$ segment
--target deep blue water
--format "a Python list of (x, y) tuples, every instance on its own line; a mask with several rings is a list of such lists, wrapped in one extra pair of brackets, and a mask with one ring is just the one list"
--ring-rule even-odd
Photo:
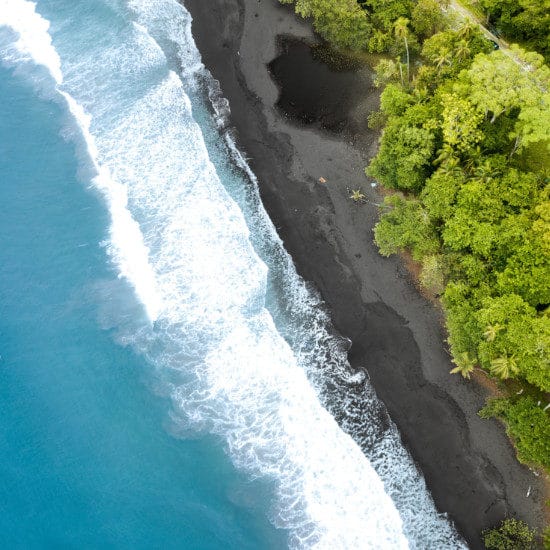
[[(192, 38), (190, 13), (173, 0), (0, 0), (0, 548), (186, 548), (195, 549), (346, 548), (385, 549), (462, 548), (461, 542), (448, 521), (437, 513), (423, 480), (393, 427), (378, 424), (379, 402), (365, 375), (349, 371), (343, 340), (335, 334), (319, 297), (299, 278), (260, 202), (256, 180), (233, 141), (228, 103), (201, 61)], [(343, 431), (327, 409), (344, 419)]]

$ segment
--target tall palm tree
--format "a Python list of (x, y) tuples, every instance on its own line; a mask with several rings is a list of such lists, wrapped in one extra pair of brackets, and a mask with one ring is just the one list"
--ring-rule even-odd
[(447, 47), (441, 47), (438, 52), (437, 56), (432, 60), (435, 64), (439, 72), (445, 64), (451, 66), (452, 60), (452, 54), (451, 50)]
[(467, 159), (465, 159), (463, 164), (466, 172), (468, 173), (469, 177), (475, 177), (475, 172), (480, 163), (479, 160), (481, 157), (481, 149), (479, 145), (476, 146), (469, 151), (469, 155)]
[(459, 28), (457, 33), (458, 35), (461, 39), (470, 40), (473, 36), (475, 32), (476, 28), (470, 21), (467, 21)]
[(490, 370), (492, 374), (504, 379), (510, 378), (510, 376), (518, 372), (518, 367), (514, 356), (509, 357), (507, 356), (501, 356), (492, 360), (490, 366)]
[(437, 151), (438, 155), (437, 159), (432, 163), (435, 165), (442, 164), (450, 160), (455, 158), (454, 151), (448, 144), (444, 144), (442, 148)]
[(455, 54), (456, 58), (461, 61), (467, 59), (471, 52), (468, 41), (464, 39), (462, 39), (462, 41), (461, 39), (456, 47), (455, 52)]
[(489, 325), (487, 326), (485, 331), (483, 334), (484, 338), (489, 342), (493, 342), (497, 336), (498, 332), (504, 328), (502, 325), (496, 324), (494, 325)]
[(459, 159), (455, 155), (454, 150), (446, 144), (439, 150), (437, 159), (433, 163), (434, 165), (439, 167), (440, 172), (450, 176), (459, 177), (463, 172)]
[(400, 58), (399, 55), (396, 59), (397, 64), (399, 71), (401, 84), (403, 88), (404, 86), (404, 81), (403, 76), (402, 63)]
[(475, 367), (475, 360), (471, 358), (468, 352), (461, 352), (453, 361), (457, 366), (450, 371), (451, 374), (461, 374), (464, 378), (469, 379)]
[(395, 36), (399, 39), (403, 39), (405, 46), (406, 50), (407, 70), (407, 81), (411, 80), (410, 79), (410, 62), (409, 58), (408, 35), (409, 31), (408, 28), (409, 20), (403, 17), (399, 17), (394, 24), (394, 28)]
[(476, 166), (473, 170), (473, 175), (476, 179), (485, 184), (490, 183), (492, 179), (501, 175), (501, 170), (497, 169), (493, 165), (487, 158), (486, 160)]

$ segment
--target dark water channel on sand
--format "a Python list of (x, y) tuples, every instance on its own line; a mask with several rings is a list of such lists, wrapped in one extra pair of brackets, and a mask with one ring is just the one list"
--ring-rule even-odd
[(280, 42), (280, 55), (269, 64), (269, 70), (280, 91), (277, 107), (288, 117), (306, 125), (314, 125), (330, 132), (354, 135), (366, 129), (367, 115), (378, 108), (376, 94), (371, 93), (374, 88), (371, 71), (366, 65), (342, 55), (323, 44), (312, 46), (302, 41), (281, 37)]

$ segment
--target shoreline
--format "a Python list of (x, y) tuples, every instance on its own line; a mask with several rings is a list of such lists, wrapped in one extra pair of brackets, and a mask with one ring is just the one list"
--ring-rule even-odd
[[(488, 393), (486, 388), (448, 373), (453, 366), (446, 351), (441, 311), (419, 293), (401, 258), (381, 258), (372, 240), (372, 228), (377, 219), (378, 193), (371, 187), (362, 170), (377, 148), (377, 134), (369, 130), (357, 144), (347, 135), (326, 132), (319, 127), (295, 124), (274, 107), (281, 92), (270, 76), (267, 65), (278, 56), (281, 36), (317, 43), (308, 23), (297, 19), (289, 8), (271, 0), (187, 0), (183, 1), (193, 18), (193, 36), (207, 68), (220, 83), (223, 95), (230, 101), (231, 125), (236, 129), (238, 147), (250, 158), (249, 164), (258, 179), (263, 202), (301, 276), (318, 288), (329, 309), (335, 329), (354, 343), (348, 355), (353, 368), (368, 371), (370, 380), (400, 432), (402, 440), (422, 472), (438, 510), (447, 513), (471, 548), (483, 548), (480, 538), (482, 529), (493, 527), (506, 516), (525, 520), (539, 531), (544, 523), (544, 480), (517, 462), (514, 450), (499, 422), (476, 417)], [(361, 188), (370, 202), (360, 206), (351, 202), (347, 188)], [(377, 101), (377, 92), (360, 90), (371, 108)]]

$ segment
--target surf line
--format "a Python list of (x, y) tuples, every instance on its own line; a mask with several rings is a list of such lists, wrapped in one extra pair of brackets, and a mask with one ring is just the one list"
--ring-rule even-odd
[[(26, 69), (34, 85), (44, 92), (55, 91), (64, 101), (77, 126), (93, 171), (92, 185), (101, 192), (107, 203), (110, 216), (109, 242), (105, 243), (108, 254), (119, 270), (119, 277), (124, 278), (130, 283), (144, 307), (149, 320), (152, 324), (158, 317), (162, 308), (162, 300), (157, 290), (154, 273), (148, 259), (149, 253), (139, 226), (128, 209), (128, 195), (125, 187), (113, 179), (107, 167), (101, 166), (95, 141), (90, 131), (91, 116), (84, 109), (70, 94), (63, 90), (63, 76), (61, 60), (53, 45), (49, 34), (50, 22), (43, 18), (36, 10), (36, 3), (26, 0), (0, 0), (0, 27), (5, 26), (16, 32), (19, 38), (0, 49), (0, 56), (5, 65), (22, 71)], [(36, 66), (45, 67), (54, 83), (38, 78), (34, 73)]]

